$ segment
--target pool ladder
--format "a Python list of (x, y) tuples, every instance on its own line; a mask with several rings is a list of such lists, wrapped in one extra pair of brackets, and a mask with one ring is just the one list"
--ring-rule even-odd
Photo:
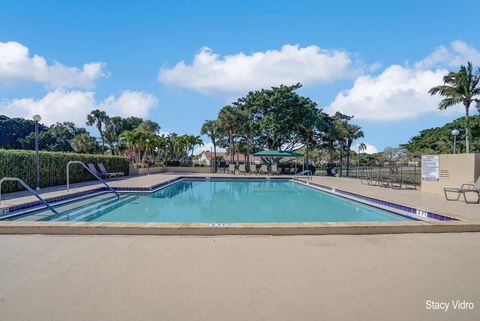
[(42, 203), (51, 211), (55, 214), (59, 213), (44, 199), (21, 179), (16, 177), (5, 177), (1, 179), (0, 180), (0, 204), (1, 202), (1, 186), (4, 181), (16, 181), (22, 185), (24, 187)]
[(120, 194), (117, 192), (101, 178), (83, 163), (84, 162), (78, 161), (69, 161), (67, 164), (66, 170), (67, 182), (67, 192), (69, 192), (69, 185), (70, 187), (69, 178), (69, 168), (71, 164), (79, 164), (81, 165), (91, 174), (104, 185), (105, 185), (108, 190), (116, 195), (118, 201), (120, 198)]
[(306, 177), (307, 177), (307, 180), (312, 180), (312, 175), (313, 175), (311, 170), (305, 170), (303, 171), (302, 171), (294, 175), (296, 177), (301, 177), (299, 176)]

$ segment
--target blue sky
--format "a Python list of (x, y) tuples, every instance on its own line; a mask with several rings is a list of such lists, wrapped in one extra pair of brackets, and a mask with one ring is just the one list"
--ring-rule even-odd
[(422, 129), (440, 125), (463, 114), (461, 108), (439, 113), (435, 108), (438, 99), (424, 94), (428, 88), (439, 83), (444, 72), (454, 70), (468, 59), (480, 66), (480, 41), (477, 22), (464, 13), (480, 11), (480, 2), (476, 1), (404, 1), (394, 3), (389, 1), (229, 1), (151, 1), (133, 2), (84, 1), (80, 2), (44, 1), (33, 3), (21, 1), (0, 1), (0, 114), (28, 117), (37, 112), (43, 114), (46, 123), (69, 119), (84, 127), (84, 117), (91, 107), (103, 109), (113, 115), (137, 115), (160, 122), (163, 131), (198, 134), (202, 121), (215, 117), (220, 108), (249, 90), (297, 81), (305, 84), (299, 93), (309, 96), (330, 112), (337, 110), (355, 115), (355, 122), (363, 127), (366, 135), (363, 140), (378, 150), (403, 143)]

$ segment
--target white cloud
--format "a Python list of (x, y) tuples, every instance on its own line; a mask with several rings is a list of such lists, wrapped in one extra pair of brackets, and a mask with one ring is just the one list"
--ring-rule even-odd
[[(202, 146), (198, 146), (198, 144), (194, 150), (194, 155), (197, 155), (204, 151), (212, 151), (213, 153), (213, 143), (209, 142), (208, 143), (204, 143)], [(222, 148), (221, 148), (217, 146), (216, 151), (219, 152), (226, 152), (226, 149)]]
[[(449, 48), (443, 46), (436, 49), (434, 53), (417, 63), (413, 67), (397, 65), (391, 65), (378, 75), (364, 75), (357, 78), (351, 88), (338, 94), (327, 110), (332, 113), (338, 111), (355, 116), (355, 119), (375, 121), (393, 121), (411, 119), (418, 117), (424, 113), (433, 112), (444, 114), (460, 113), (463, 109), (459, 106), (453, 108), (447, 112), (438, 110), (438, 104), (442, 97), (432, 96), (427, 92), (432, 87), (443, 83), (443, 77), (448, 71), (447, 67), (455, 66), (457, 69), (459, 64), (465, 64), (468, 60), (473, 61), (480, 58), (480, 52), (459, 40), (451, 43)], [(436, 69), (431, 69), (434, 65)]]
[(85, 126), (86, 116), (92, 109), (100, 109), (105, 111), (111, 116), (119, 116), (126, 117), (131, 116), (144, 117), (148, 116), (149, 110), (157, 104), (157, 100), (155, 96), (142, 92), (124, 91), (117, 97), (111, 96), (97, 104), (94, 96), (94, 92), (88, 91), (69, 91), (62, 89), (58, 89), (48, 93), (44, 98), (37, 99), (29, 98), (6, 100), (0, 102), (0, 113), (10, 117), (21, 117), (31, 119), (34, 114), (40, 114), (42, 117), (42, 123), (49, 125), (57, 122), (72, 121), (78, 126)]
[(113, 94), (107, 98), (98, 105), (98, 109), (105, 110), (109, 115), (116, 116), (128, 117), (130, 116), (143, 117), (143, 118), (148, 116), (150, 110), (153, 106), (157, 105), (158, 101), (156, 97), (148, 93), (135, 91), (125, 90), (116, 98)]
[[(379, 151), (375, 146), (366, 142), (364, 142), (362, 143), (366, 145), (366, 151), (365, 149), (364, 153), (368, 154), (372, 154), (380, 152)], [(358, 152), (358, 148), (361, 143), (357, 143), (352, 146), (352, 150), (356, 152)]]
[(0, 85), (10, 85), (22, 82), (28, 82), (39, 83), (48, 87), (55, 88), (92, 88), (97, 80), (108, 75), (105, 69), (106, 64), (102, 62), (92, 62), (84, 64), (81, 68), (67, 66), (57, 62), (50, 63), (49, 65), (44, 57), (37, 55), (30, 56), (29, 49), (23, 45), (17, 42), (0, 42)]
[(420, 69), (425, 69), (432, 68), (440, 66), (451, 67), (457, 67), (463, 64), (464, 66), (469, 60), (475, 65), (480, 64), (480, 52), (475, 49), (464, 42), (459, 40), (457, 40), (450, 43), (448, 47), (443, 45), (436, 48), (434, 52), (422, 60), (415, 64), (415, 68)]
[(327, 110), (333, 113), (337, 111), (350, 115), (354, 115), (356, 120), (390, 121), (409, 119), (414, 118), (425, 112), (436, 111), (438, 108), (439, 97), (428, 94), (428, 90), (435, 85), (441, 84), (443, 75), (448, 71), (444, 69), (439, 69), (434, 71), (426, 70), (417, 70), (397, 65), (393, 65), (384, 70), (379, 76), (361, 76), (357, 78), (351, 88), (338, 94)]
[(290, 85), (299, 82), (305, 85), (317, 83), (328, 83), (336, 80), (354, 77), (364, 67), (352, 61), (351, 54), (343, 50), (334, 50), (322, 49), (317, 46), (300, 47), (296, 45), (285, 45), (279, 50), (269, 50), (248, 55), (241, 52), (233, 55), (222, 56), (213, 52), (210, 48), (205, 47), (195, 56), (192, 65), (181, 61), (171, 68), (164, 67), (159, 71), (158, 80), (165, 84), (191, 89), (203, 93), (237, 93), (262, 88), (267, 88), (281, 84)]

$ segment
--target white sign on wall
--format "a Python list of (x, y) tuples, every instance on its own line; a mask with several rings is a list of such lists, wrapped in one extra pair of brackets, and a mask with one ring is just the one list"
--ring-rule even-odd
[(439, 181), (439, 156), (431, 155), (423, 155), (422, 158), (422, 180), (425, 181)]

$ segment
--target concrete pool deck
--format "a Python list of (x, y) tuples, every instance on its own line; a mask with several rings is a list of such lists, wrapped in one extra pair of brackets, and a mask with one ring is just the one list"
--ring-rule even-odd
[[(466, 204), (462, 202), (452, 202), (436, 195), (423, 193), (417, 190), (395, 190), (361, 184), (359, 180), (347, 178), (324, 177), (314, 176), (312, 182), (319, 184), (360, 194), (366, 196), (401, 204), (455, 218), (461, 221), (439, 222), (425, 222), (419, 221), (383, 223), (291, 223), (235, 224), (234, 229), (229, 226), (220, 226), (213, 229), (206, 223), (184, 223), (180, 224), (164, 223), (114, 223), (68, 222), (0, 222), (0, 233), (34, 233), (73, 234), (169, 234), (192, 235), (245, 234), (270, 234), (274, 235), (309, 234), (357, 234), (435, 232), (471, 232), (480, 231), (480, 206), (476, 204)], [(229, 176), (224, 174), (171, 174), (167, 173), (123, 178), (108, 182), (112, 187), (135, 188), (151, 188), (163, 182), (170, 181), (182, 176), (201, 177), (207, 176), (216, 177), (224, 177)], [(0, 208), (35, 201), (34, 197), (24, 192), (5, 194)], [(46, 200), (67, 194), (65, 186), (42, 189), (41, 194)], [(70, 193), (76, 193), (95, 189), (104, 186), (94, 182), (72, 184)], [(238, 178), (243, 175), (230, 176)]]
[[(0, 238), (0, 320), (15, 321), (156, 320), (240, 320), (316, 320), (402, 320), (442, 321), (447, 320), (478, 320), (480, 313), (480, 280), (478, 270), (480, 263), (480, 233), (457, 233), (453, 234), (439, 234), (292, 236), (279, 237), (269, 236), (166, 237), (162, 236), (82, 236), (4, 235)], [(426, 310), (426, 300), (444, 301), (463, 300), (474, 303), (474, 310), (454, 310), (451, 303), (448, 311)]]

